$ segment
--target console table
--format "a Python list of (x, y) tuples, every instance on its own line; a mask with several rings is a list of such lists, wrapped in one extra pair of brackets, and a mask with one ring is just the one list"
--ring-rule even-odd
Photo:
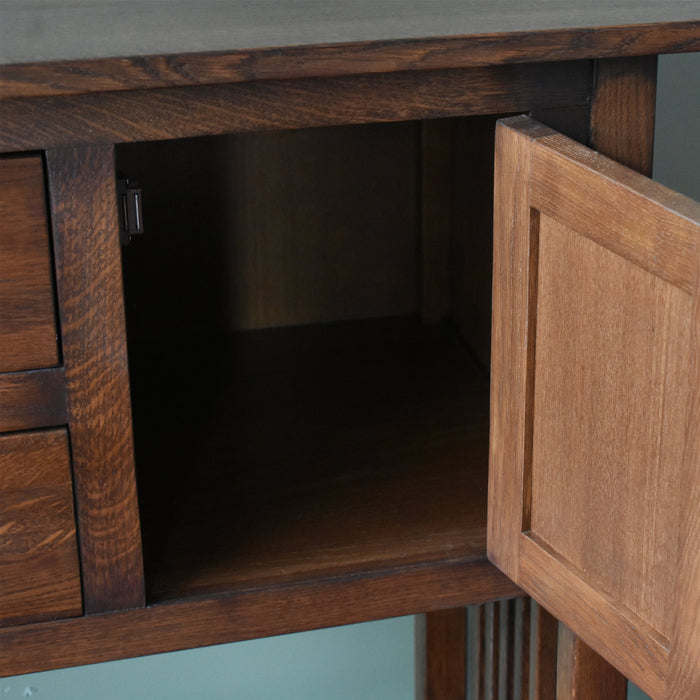
[(691, 699), (700, 694), (700, 205), (650, 181), (657, 54), (700, 51), (697, 2), (519, 3), (511, 2), (319, 2), (35, 3), (30, 0), (0, 8), (0, 567), (0, 672), (8, 675), (424, 612), (426, 698), (463, 695), (464, 633), (464, 608), (529, 594), (542, 605), (531, 659), (529, 601), (521, 604), (519, 668), (506, 659), (511, 687), (535, 672), (537, 697), (549, 697), (556, 659), (544, 649), (558, 618), (570, 628), (559, 637), (558, 697), (615, 697), (627, 676), (655, 698)]

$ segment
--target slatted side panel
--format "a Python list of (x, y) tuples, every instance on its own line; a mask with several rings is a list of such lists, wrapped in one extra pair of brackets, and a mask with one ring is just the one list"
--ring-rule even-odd
[(467, 607), (467, 631), (466, 700), (555, 700), (556, 690), (558, 621), (529, 598), (519, 598)]

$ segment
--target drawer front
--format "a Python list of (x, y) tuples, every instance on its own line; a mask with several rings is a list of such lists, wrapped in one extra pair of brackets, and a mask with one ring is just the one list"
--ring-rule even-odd
[(63, 617), (80, 616), (82, 612), (80, 573), (75, 524), (68, 438), (65, 428), (48, 431), (0, 434), (0, 627)]
[(56, 366), (58, 362), (58, 350), (47, 214), (45, 196), (43, 164), (39, 155), (0, 159), (0, 373)]

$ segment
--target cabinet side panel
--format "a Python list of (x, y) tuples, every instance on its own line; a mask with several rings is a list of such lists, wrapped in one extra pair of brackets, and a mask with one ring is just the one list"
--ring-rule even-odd
[(597, 61), (590, 127), (590, 145), (597, 151), (647, 176), (651, 176), (654, 134), (657, 64), (657, 56), (649, 56), (618, 58)]
[(132, 434), (113, 153), (112, 146), (93, 146), (47, 152), (47, 162), (50, 182), (59, 305), (62, 329), (69, 423), (77, 497), (78, 523), (86, 614), (144, 604), (143, 570), (134, 467)]

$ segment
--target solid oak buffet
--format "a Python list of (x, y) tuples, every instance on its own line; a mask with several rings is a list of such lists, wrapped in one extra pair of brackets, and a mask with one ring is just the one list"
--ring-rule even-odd
[[(559, 638), (558, 697), (614, 697), (625, 689), (612, 665), (656, 698), (700, 697), (700, 282), (700, 206), (644, 178), (651, 172), (657, 54), (700, 50), (700, 25), (696, 2), (521, 5), (510, 2), (285, 2), (229, 3), (3, 3), (1, 14), (0, 135), (0, 670), (7, 675), (399, 615), (425, 613), (425, 696), (460, 697), (464, 680), (448, 678), (463, 662), (464, 614), (453, 609), (529, 594), (569, 627)], [(509, 694), (533, 672), (538, 698), (553, 692), (545, 638), (556, 622), (540, 609), (532, 661), (525, 614), (518, 672), (509, 658)]]

